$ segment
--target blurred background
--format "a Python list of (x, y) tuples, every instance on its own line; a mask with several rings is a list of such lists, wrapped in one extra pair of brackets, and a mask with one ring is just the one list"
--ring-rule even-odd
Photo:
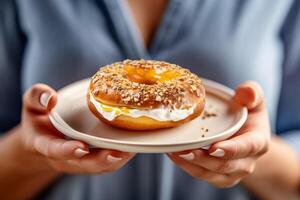
[[(52, 0), (39, 1), (35, 0), (20, 1), (14, 0), (0, 0), (0, 134), (0, 156), (2, 160), (0, 166), (0, 199), (176, 199), (208, 199), (213, 200), (228, 199), (232, 200), (261, 199), (299, 199), (300, 181), (300, 164), (299, 160), (300, 140), (300, 2), (296, 0), (184, 0), (68, 0), (64, 1)], [(30, 151), (26, 148), (21, 148), (23, 144), (34, 144), (35, 138), (47, 132), (49, 137), (63, 140), (64, 136), (54, 133), (45, 116), (35, 117), (40, 111), (31, 112), (38, 94), (33, 92), (26, 108), (22, 97), (34, 84), (43, 83), (52, 88), (46, 90), (53, 92), (73, 82), (90, 77), (102, 66), (127, 59), (163, 60), (185, 67), (201, 77), (213, 80), (234, 89), (243, 82), (250, 80), (257, 82), (262, 88), (269, 120), (265, 121), (258, 116), (248, 123), (271, 128), (272, 136), (269, 143), (269, 152), (261, 157), (260, 150), (251, 159), (251, 166), (255, 162), (256, 168), (242, 175), (237, 172), (229, 177), (240, 177), (239, 184), (227, 185), (221, 188), (216, 184), (185, 172), (164, 154), (138, 154), (123, 167), (118, 166), (116, 171), (104, 175), (87, 171), (77, 171), (78, 167), (60, 169), (44, 163), (52, 162), (53, 157), (38, 153), (41, 149)], [(250, 157), (245, 156), (236, 169), (249, 164)], [(49, 98), (47, 103), (51, 106), (54, 101)], [(43, 118), (44, 123), (35, 123)], [(261, 133), (261, 128), (253, 130)], [(49, 143), (45, 142), (42, 146), (46, 147)], [(61, 146), (57, 145), (58, 152)]]

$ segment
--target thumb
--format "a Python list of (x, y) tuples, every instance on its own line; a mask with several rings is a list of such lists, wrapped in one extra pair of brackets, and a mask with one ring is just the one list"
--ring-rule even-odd
[(33, 112), (39, 114), (44, 114), (50, 111), (55, 105), (57, 101), (57, 94), (55, 90), (48, 86), (44, 84), (35, 84), (30, 88), (26, 91), (23, 97), (23, 109), (28, 110), (26, 111)]
[(236, 88), (234, 99), (236, 102), (242, 105), (247, 107), (250, 110), (256, 109), (262, 107), (263, 105), (263, 91), (260, 85), (257, 83), (253, 81), (248, 81), (240, 85)]

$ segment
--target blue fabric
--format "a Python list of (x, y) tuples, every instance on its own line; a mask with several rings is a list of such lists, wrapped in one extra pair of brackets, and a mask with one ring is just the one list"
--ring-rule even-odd
[[(165, 60), (184, 66), (203, 77), (215, 80), (233, 88), (245, 80), (254, 80), (260, 83), (264, 89), (273, 131), (289, 141), (300, 153), (300, 92), (300, 38), (300, 28), (299, 1), (283, 0), (230, 0), (226, 1), (212, 0), (170, 0), (160, 25), (149, 47), (145, 47), (134, 23), (125, 0), (88, 0), (84, 1), (34, 0), (1, 0), (0, 8), (0, 132), (4, 132), (20, 122), (21, 99), (22, 93), (29, 87), (38, 82), (46, 83), (57, 89), (70, 83), (90, 76), (97, 71), (99, 66), (128, 58), (133, 59), (139, 58)], [(40, 199), (154, 199), (207, 199), (216, 200), (221, 199), (242, 200), (251, 198), (243, 188), (239, 185), (230, 189), (221, 190), (188, 175), (175, 166), (164, 155), (140, 154), (116, 173), (100, 176), (66, 176), (59, 180), (44, 192)]]

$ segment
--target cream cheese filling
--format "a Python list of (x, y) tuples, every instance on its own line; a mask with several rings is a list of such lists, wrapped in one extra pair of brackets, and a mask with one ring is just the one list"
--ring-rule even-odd
[(116, 107), (106, 105), (95, 100), (95, 99), (91, 93), (90, 95), (90, 100), (100, 114), (106, 119), (110, 121), (114, 120), (117, 116), (124, 115), (136, 118), (144, 116), (147, 117), (154, 119), (158, 121), (178, 121), (184, 119), (193, 113), (196, 106), (195, 104), (187, 109), (172, 109), (163, 107), (159, 108), (151, 109), (148, 110), (144, 109), (131, 109)]

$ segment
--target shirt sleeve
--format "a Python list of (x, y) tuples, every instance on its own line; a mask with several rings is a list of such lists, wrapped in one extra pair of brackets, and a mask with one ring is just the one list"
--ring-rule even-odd
[(13, 127), (19, 123), (21, 114), (21, 95), (20, 84), (21, 80), (20, 75), (22, 60), (22, 53), (24, 48), (25, 40), (25, 36), (21, 33), (19, 24), (18, 20), (17, 7), (14, 1), (4, 0), (0, 2), (0, 133), (5, 132)]
[(285, 59), (283, 65), (283, 69), (282, 88), (281, 95), (279, 103), (277, 118), (277, 131), (279, 135), (293, 146), (297, 151), (300, 155), (300, 36), (300, 1), (294, 1), (294, 2), (282, 28), (281, 37), (284, 45), (284, 49)]

